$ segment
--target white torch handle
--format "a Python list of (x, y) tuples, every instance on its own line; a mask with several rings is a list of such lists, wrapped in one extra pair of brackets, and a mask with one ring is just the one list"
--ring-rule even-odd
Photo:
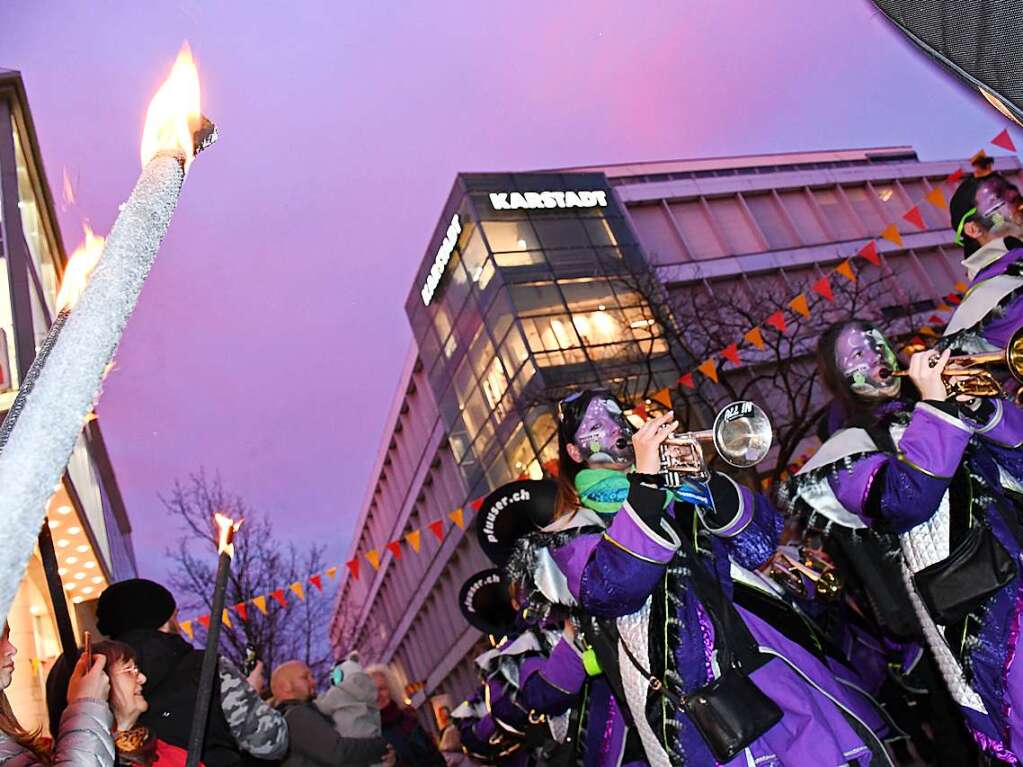
[(149, 161), (113, 226), (96, 267), (57, 340), (0, 455), (0, 527), (4, 532), (4, 545), (0, 547), (0, 616), (6, 617), (34, 547), (49, 499), (60, 481), (89, 412), (100, 392), (104, 371), (113, 356), (165, 234), (176, 205), (185, 174), (182, 156), (163, 152)]

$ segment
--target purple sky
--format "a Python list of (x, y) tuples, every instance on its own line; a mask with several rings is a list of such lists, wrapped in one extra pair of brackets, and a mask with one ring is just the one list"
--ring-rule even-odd
[(551, 2), (173, 2), (82, 2), (0, 4), (0, 66), (23, 72), (52, 189), (59, 198), (63, 169), (77, 182), (78, 204), (60, 212), (69, 251), (79, 242), (83, 216), (105, 234), (138, 174), (138, 146), (145, 106), (186, 38), (199, 62), (205, 112), (221, 126), (221, 143), (195, 163), (164, 246), (129, 327), (100, 405), (101, 419), (135, 530), (135, 543), (143, 574), (163, 575), (163, 549), (177, 532), (161, 515), (157, 494), (199, 467), (220, 472), (228, 488), (280, 519), (280, 531), (298, 541), (325, 540), (335, 561), (345, 553), (410, 337), (402, 304), (456, 172), (908, 143), (925, 158), (967, 157), (1003, 127), (1005, 122), (902, 42), (868, 2), (693, 0), (685, 3)]

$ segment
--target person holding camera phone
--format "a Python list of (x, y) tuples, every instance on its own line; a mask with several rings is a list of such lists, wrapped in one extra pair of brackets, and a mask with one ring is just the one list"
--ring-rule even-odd
[(672, 489), (662, 486), (660, 446), (679, 427), (671, 411), (633, 430), (619, 402), (607, 392), (589, 389), (562, 400), (559, 416), (559, 491), (557, 518), (540, 533), (524, 539), (509, 566), (509, 575), (534, 610), (569, 607), (582, 629), (592, 672), (604, 674), (618, 704), (605, 707), (605, 743), (599, 755), (588, 755), (594, 765), (646, 764), (733, 765), (756, 763), (845, 765), (857, 759), (888, 763), (883, 746), (871, 730), (877, 723), (861, 713), (866, 705), (849, 694), (835, 679), (823, 659), (732, 602), (733, 577), (758, 577), (734, 563), (729, 549), (755, 567), (765, 562), (775, 547), (780, 518), (765, 500), (716, 471), (706, 483), (689, 482)]

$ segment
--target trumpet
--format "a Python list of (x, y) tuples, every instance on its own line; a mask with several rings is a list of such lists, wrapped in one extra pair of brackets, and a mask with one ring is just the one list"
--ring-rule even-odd
[[(962, 395), (976, 397), (1005, 397), (1005, 389), (988, 367), (1004, 366), (1016, 381), (1023, 383), (1023, 326), (1011, 337), (1005, 349), (950, 357), (941, 375), (950, 395)], [(881, 372), (883, 378), (904, 377), (908, 376), (908, 371), (893, 371), (885, 369)]]
[(680, 487), (686, 479), (705, 481), (709, 480), (709, 472), (704, 457), (701, 442), (712, 442), (718, 454), (724, 461), (738, 468), (748, 468), (762, 461), (770, 450), (772, 442), (772, 428), (766, 413), (755, 403), (747, 401), (737, 401), (725, 406), (717, 415), (711, 429), (674, 434), (670, 435), (660, 446), (661, 471), (667, 487)]
[(768, 575), (793, 595), (802, 598), (813, 596), (823, 601), (832, 601), (841, 595), (844, 584), (830, 558), (820, 549), (804, 543), (803, 545), (783, 545), (778, 548), (772, 558), (767, 569)]

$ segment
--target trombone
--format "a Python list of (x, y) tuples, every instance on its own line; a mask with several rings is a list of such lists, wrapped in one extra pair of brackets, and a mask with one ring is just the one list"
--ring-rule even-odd
[(672, 434), (660, 446), (661, 471), (667, 487), (680, 487), (686, 479), (706, 482), (710, 477), (700, 442), (712, 442), (717, 452), (725, 462), (738, 468), (748, 468), (762, 461), (770, 450), (772, 442), (772, 428), (769, 420), (762, 408), (750, 401), (738, 401), (725, 406), (717, 415), (711, 429)]
[[(967, 354), (950, 357), (942, 373), (942, 378), (950, 395), (962, 395), (976, 397), (1001, 397), (1006, 395), (1005, 389), (988, 367), (1004, 366), (1015, 380), (1023, 385), (1023, 326), (1015, 331), (1004, 350)], [(882, 377), (908, 377), (908, 371), (896, 371), (886, 370)]]

